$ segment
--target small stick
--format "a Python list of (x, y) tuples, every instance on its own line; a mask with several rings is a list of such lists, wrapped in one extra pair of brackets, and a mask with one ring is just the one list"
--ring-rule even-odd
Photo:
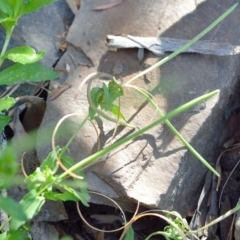
[[(108, 35), (106, 41), (107, 46), (111, 49), (126, 48), (143, 48), (147, 49), (157, 56), (161, 56), (165, 54), (165, 52), (173, 52), (177, 50), (187, 43), (189, 42), (189, 40), (170, 38), (145, 37), (132, 36), (128, 35), (124, 36), (120, 36)], [(240, 53), (240, 46), (235, 46), (228, 43), (222, 43), (214, 41), (208, 40), (203, 40), (197, 42), (184, 51), (182, 52), (193, 53), (209, 54), (213, 55), (222, 56), (235, 55)]]
[(60, 88), (53, 92), (52, 93), (50, 96), (49, 100), (52, 101), (56, 99), (58, 97), (65, 91), (70, 88), (71, 88), (71, 85), (70, 85), (66, 83), (64, 84), (60, 87)]

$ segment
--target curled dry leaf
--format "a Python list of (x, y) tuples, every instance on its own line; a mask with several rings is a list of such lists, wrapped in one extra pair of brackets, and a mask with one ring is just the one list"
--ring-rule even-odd
[(64, 41), (60, 44), (59, 49), (60, 51), (65, 52), (67, 48), (68, 44), (66, 41)]
[(22, 124), (26, 132), (29, 132), (38, 128), (40, 125), (42, 121), (46, 108), (46, 102), (42, 99), (38, 97), (34, 96), (24, 96), (17, 98), (17, 101), (21, 100), (25, 102), (26, 104), (26, 108), (23, 113), (22, 120)]

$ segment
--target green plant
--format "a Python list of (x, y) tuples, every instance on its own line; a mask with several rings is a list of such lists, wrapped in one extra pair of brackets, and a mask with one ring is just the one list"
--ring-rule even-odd
[[(13, 62), (11, 66), (5, 69), (0, 72), (0, 85), (10, 85), (27, 81), (37, 82), (45, 80), (51, 80), (57, 78), (58, 74), (52, 70), (38, 63), (36, 63), (44, 57), (46, 51), (42, 50), (36, 53), (34, 49), (28, 46), (18, 46), (8, 50), (9, 43), (13, 32), (21, 16), (35, 11), (55, 1), (56, 0), (1, 0), (0, 5), (0, 24), (5, 31), (5, 40), (0, 55), (0, 68), (6, 59), (7, 59)], [(0, 183), (1, 189), (8, 188), (12, 185), (13, 179), (18, 171), (19, 167), (16, 161), (16, 157), (13, 150), (8, 147), (1, 155), (0, 169), (1, 173)], [(12, 216), (11, 218), (22, 220), (27, 218), (26, 212), (12, 198), (0, 196), (0, 205), (2, 209)], [(11, 121), (10, 117), (6, 116), (2, 113), (15, 105), (15, 99), (8, 96), (5, 97), (0, 99), (0, 132), (2, 132), (5, 126)], [(25, 231), (21, 230), (22, 231), (15, 231), (11, 236), (12, 239), (20, 239), (20, 235), (24, 234)], [(6, 234), (2, 234), (0, 239), (7, 239)], [(2, 228), (6, 223), (1, 226)]]
[[(219, 93), (218, 90), (209, 93), (199, 97), (181, 106), (165, 115), (159, 109), (150, 94), (146, 91), (130, 84), (134, 80), (138, 77), (165, 63), (195, 42), (215, 26), (236, 8), (237, 3), (227, 11), (204, 31), (187, 44), (177, 51), (150, 68), (133, 78), (126, 84), (122, 86), (110, 75), (104, 73), (100, 73), (89, 75), (82, 84), (88, 81), (87, 97), (89, 104), (89, 112), (87, 117), (80, 123), (78, 128), (75, 133), (64, 147), (55, 146), (55, 138), (59, 125), (66, 119), (72, 115), (67, 116), (59, 122), (55, 129), (52, 139), (53, 150), (38, 168), (30, 175), (25, 178), (24, 181), (29, 191), (18, 203), (9, 198), (0, 197), (0, 206), (11, 216), (0, 226), (1, 231), (5, 225), (10, 224), (10, 229), (0, 235), (0, 239), (30, 239), (26, 234), (28, 229), (26, 225), (40, 210), (46, 200), (63, 201), (71, 200), (76, 202), (81, 201), (84, 205), (88, 206), (89, 195), (87, 189), (87, 183), (83, 172), (84, 168), (97, 161), (101, 157), (144, 133), (158, 124), (165, 122), (170, 128), (191, 151), (212, 171), (217, 175), (216, 171), (185, 141), (168, 120), (178, 114)], [(93, 119), (96, 114), (105, 118), (110, 121), (120, 124), (126, 127), (134, 127), (126, 122), (123, 114), (118, 105), (113, 102), (124, 94), (124, 87), (131, 87), (144, 96), (153, 106), (161, 117), (159, 119), (141, 129), (136, 131), (124, 138), (100, 150), (78, 163), (65, 154), (66, 151), (76, 135), (87, 121)], [(28, 53), (33, 57), (25, 57), (25, 62), (17, 63), (12, 68), (5, 70), (0, 73), (0, 80), (7, 76), (11, 78), (11, 71), (17, 72), (22, 70), (25, 66), (34, 66), (34, 69), (38, 69), (32, 61), (37, 60), (43, 56), (42, 52), (36, 53), (32, 51), (27, 51), (26, 48), (6, 51), (7, 46), (14, 27), (20, 15), (36, 10), (40, 7), (54, 1), (39, 1), (35, 0), (23, 2), (19, 0), (14, 6), (14, 1), (9, 0), (5, 0), (3, 5), (0, 9), (2, 11), (1, 20), (6, 32), (7, 44), (5, 41), (2, 57), (4, 59), (18, 60), (23, 58), (17, 56), (25, 49), (24, 53)], [(0, 156), (0, 181), (2, 189), (8, 188), (19, 180), (16, 176), (18, 167), (15, 161), (15, 157), (11, 150), (7, 148), (3, 156)], [(169, 238), (173, 236), (177, 239), (184, 239), (182, 232), (184, 225), (182, 219), (178, 216), (170, 219), (174, 228), (169, 227), (164, 230)], [(103, 84), (102, 88), (95, 88), (91, 89), (91, 81), (103, 77), (107, 77), (110, 81), (109, 85)], [(36, 77), (31, 70), (28, 75), (24, 75), (25, 79), (36, 81), (43, 80)], [(10, 102), (3, 110), (11, 107), (14, 103), (9, 99), (5, 99), (4, 103)], [(130, 227), (127, 236), (132, 239), (134, 233)], [(114, 117), (110, 116), (106, 111), (110, 111)], [(60, 165), (64, 171), (58, 171)], [(37, 8), (30, 8), (31, 4), (35, 7), (37, 4)], [(52, 78), (57, 77), (53, 73)], [(7, 165), (9, 171), (5, 171)], [(177, 233), (174, 229), (180, 229)], [(27, 65), (22, 65), (29, 61)], [(5, 76), (1, 78), (1, 73)], [(19, 80), (14, 80), (11, 84)], [(10, 120), (6, 118), (6, 123)], [(8, 9), (15, 9), (16, 6), (16, 11)], [(7, 80), (3, 83), (8, 84)]]
[[(13, 32), (18, 23), (19, 18), (24, 15), (35, 11), (55, 1), (56, 0), (1, 0), (0, 5), (0, 23), (4, 30), (6, 34), (4, 44), (1, 51), (0, 56), (0, 68), (6, 59), (11, 60), (14, 64), (0, 72), (0, 85), (10, 85), (24, 81), (29, 80), (27, 81), (37, 82), (39, 81), (56, 79), (58, 76), (58, 74), (52, 70), (36, 62), (42, 59), (45, 54), (44, 50), (37, 52), (32, 48), (28, 46), (18, 46), (8, 50), (8, 46)], [(8, 110), (10, 108), (15, 105), (15, 99), (8, 97), (0, 99), (0, 111)], [(0, 130), (1, 132), (11, 119), (7, 116), (1, 115), (0, 118)]]

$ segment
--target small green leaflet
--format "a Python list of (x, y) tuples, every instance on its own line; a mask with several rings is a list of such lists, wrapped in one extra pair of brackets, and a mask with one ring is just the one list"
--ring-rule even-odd
[(134, 238), (134, 231), (132, 227), (133, 226), (130, 226), (127, 231), (124, 237), (124, 240), (133, 240)]
[(9, 85), (14, 84), (18, 82), (25, 81), (40, 82), (38, 81), (52, 80), (58, 78), (58, 74), (51, 69), (44, 66), (38, 63), (33, 63), (25, 65), (24, 65), (17, 63), (0, 72), (0, 85)]
[[(20, 230), (9, 231), (4, 233), (0, 235), (0, 240), (31, 240), (31, 238), (27, 236), (26, 231), (25, 229), (18, 229)], [(4, 238), (1, 238), (2, 237)]]
[(23, 6), (23, 1), (25, 0), (8, 0), (10, 5), (13, 7), (13, 12), (14, 10), (13, 15), (15, 17), (20, 17), (19, 14), (19, 12)]
[(0, 132), (2, 132), (4, 128), (11, 120), (12, 119), (8, 116), (0, 115)]
[(1, 11), (7, 14), (12, 17), (13, 15), (13, 9), (11, 5), (9, 4), (8, 0), (1, 0), (0, 9)]
[(59, 240), (75, 240), (70, 236), (64, 236), (66, 237), (63, 237)]
[(0, 234), (0, 240), (4, 240), (8, 239), (7, 236), (7, 232), (3, 232), (5, 233)]
[(18, 171), (19, 167), (18, 160), (17, 162), (17, 157), (15, 151), (11, 146), (7, 146), (2, 152), (0, 155), (0, 189), (4, 189), (3, 188), (7, 189), (11, 186), (14, 179), (14, 177)]
[(37, 10), (40, 8), (50, 4), (57, 1), (58, 0), (28, 0), (25, 4), (22, 9), (21, 14), (24, 14), (36, 11)]
[[(77, 189), (81, 190), (80, 191), (73, 189), (69, 187), (65, 184), (59, 184), (60, 187), (70, 194), (72, 194), (72, 197), (81, 200), (81, 201), (85, 206), (89, 206), (88, 203), (89, 199), (90, 201), (90, 196), (88, 192), (87, 185), (87, 181), (85, 176), (82, 170), (78, 170), (80, 171), (76, 171), (75, 173), (84, 178), (82, 179), (78, 179), (74, 178), (73, 180), (76, 184), (78, 187)], [(62, 159), (62, 163), (68, 168), (72, 167), (75, 163), (75, 162), (71, 157), (64, 155), (60, 158)]]
[[(108, 85), (108, 87), (104, 82), (102, 88), (96, 87), (92, 88), (91, 91), (91, 96), (93, 103), (96, 107), (100, 106), (102, 110), (109, 111), (120, 119), (125, 121), (125, 119), (118, 106), (112, 103), (116, 100), (116, 99), (124, 94), (123, 87), (114, 80), (111, 80)], [(90, 107), (89, 111), (89, 115), (92, 120), (94, 118), (95, 112)]]
[(40, 210), (45, 201), (44, 197), (40, 196), (38, 196), (36, 190), (33, 189), (23, 197), (23, 198), (19, 203), (26, 215), (26, 220), (25, 220), (21, 220), (13, 218), (10, 224), (10, 230), (16, 230), (26, 222), (26, 221), (27, 220), (31, 220)]
[(11, 198), (7, 197), (4, 197), (0, 195), (0, 208), (8, 214), (13, 218), (22, 221), (26, 221), (27, 219), (27, 218), (21, 206)]
[(45, 185), (48, 183), (46, 178), (50, 175), (47, 175), (46, 177), (45, 171), (41, 171), (39, 167), (34, 171), (34, 172), (25, 178), (24, 182), (27, 184), (28, 190), (34, 190), (34, 189), (38, 191), (39, 190)]
[(36, 52), (33, 48), (26, 46), (20, 46), (11, 49), (7, 51), (3, 57), (4, 58), (6, 58), (14, 62), (17, 62), (23, 64), (27, 64), (36, 62), (42, 59), (45, 54), (45, 51), (39, 51), (37, 54)]
[[(64, 200), (81, 201), (82, 203), (83, 204), (88, 207), (89, 206), (88, 202), (90, 199), (90, 197), (88, 193), (87, 189), (81, 189), (81, 192), (74, 189), (65, 184), (58, 184), (58, 188), (62, 193), (58, 194), (54, 193), (50, 193), (48, 196), (48, 192), (46, 195), (44, 195), (46, 198), (51, 197), (55, 197), (55, 199), (53, 198), (48, 198), (51, 200)], [(66, 192), (63, 192), (64, 191)]]
[(7, 110), (14, 106), (15, 102), (16, 102), (14, 98), (7, 96), (3, 98), (0, 98), (0, 112), (5, 111), (3, 110)]
[[(50, 152), (46, 158), (45, 158), (40, 167), (41, 171), (47, 170), (45, 169), (47, 168), (51, 170), (51, 171), (55, 171), (57, 163), (56, 156), (55, 158), (55, 154), (52, 150), (52, 152)], [(55, 151), (58, 155), (59, 153), (61, 150), (61, 149), (58, 145), (55, 149)]]
[(0, 16), (1, 16), (0, 19), (0, 23), (1, 23), (5, 22), (9, 20), (9, 17), (8, 16), (4, 16), (2, 13)]

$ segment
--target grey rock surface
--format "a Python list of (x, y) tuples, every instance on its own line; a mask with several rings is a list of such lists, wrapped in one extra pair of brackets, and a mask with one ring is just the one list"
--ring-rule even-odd
[[(137, 58), (137, 50), (119, 50), (115, 52), (109, 51), (104, 43), (107, 35), (127, 34), (138, 36), (158, 36), (191, 39), (204, 29), (226, 10), (234, 1), (213, 0), (205, 2), (190, 0), (186, 2), (157, 0), (153, 1), (126, 1), (115, 8), (99, 12), (92, 11), (99, 3), (95, 0), (84, 0), (70, 29), (67, 39), (70, 45), (56, 67), (65, 68), (67, 63), (71, 67), (69, 72), (62, 75), (58, 82), (71, 84), (72, 88), (68, 90), (53, 101), (48, 101), (46, 113), (42, 125), (42, 129), (49, 129), (48, 134), (39, 132), (38, 149), (39, 160), (43, 160), (51, 149), (50, 141), (54, 125), (65, 115), (74, 112), (78, 113), (79, 117), (71, 117), (70, 123), (61, 128), (65, 130), (64, 136), (57, 140), (57, 144), (62, 146), (76, 129), (75, 128), (88, 112), (88, 105), (86, 97), (86, 85), (79, 93), (78, 88), (81, 82), (88, 74), (98, 71), (112, 74), (117, 62), (122, 64), (120, 75), (125, 82), (139, 72), (160, 60), (153, 55), (146, 52), (142, 65)], [(184, 216), (191, 215), (196, 207), (207, 169), (190, 153), (186, 149), (165, 125), (160, 125), (151, 130), (105, 157), (106, 162), (100, 162), (87, 169), (87, 178), (90, 190), (98, 191), (118, 200), (126, 207), (129, 202), (139, 201), (144, 205), (151, 208), (157, 208), (177, 211)], [(181, 54), (170, 62), (134, 82), (138, 87), (142, 87), (151, 92), (160, 107), (165, 113), (188, 101), (205, 93), (217, 89), (221, 90), (220, 95), (215, 97), (199, 106), (176, 117), (171, 121), (187, 141), (213, 165), (215, 161), (215, 150), (223, 121), (224, 110), (239, 73), (239, 56), (223, 57), (195, 54)], [(125, 96), (121, 100), (122, 111), (127, 119), (139, 129), (157, 118), (155, 111), (139, 94), (130, 89), (125, 89)], [(239, 18), (239, 8), (213, 31), (206, 35), (204, 39), (228, 42), (234, 45), (239, 45), (240, 30), (238, 26)], [(70, 154), (78, 162), (96, 150), (97, 139), (95, 131), (91, 124), (87, 123), (70, 147)], [(100, 134), (102, 147), (106, 146), (115, 128), (115, 124), (102, 120), (97, 123)], [(119, 127), (114, 141), (131, 133), (132, 129)], [(94, 64), (89, 68), (83, 64)]]
[(49, 239), (54, 240), (58, 240), (59, 238), (59, 234), (57, 230), (56, 230), (54, 226), (50, 225), (49, 223), (43, 222), (35, 222), (32, 227), (31, 231), (31, 235), (32, 239), (37, 240), (47, 240)]

